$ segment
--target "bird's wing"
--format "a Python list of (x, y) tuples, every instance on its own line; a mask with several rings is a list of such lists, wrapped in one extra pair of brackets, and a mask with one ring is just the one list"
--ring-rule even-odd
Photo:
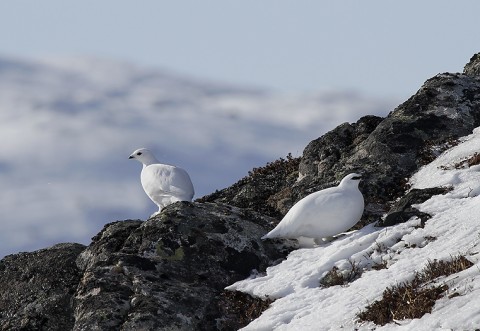
[(344, 208), (342, 194), (335, 187), (333, 188), (313, 193), (297, 202), (287, 213), (275, 229), (271, 231), (273, 236), (283, 236), (288, 237), (292, 234), (294, 238), (297, 233), (308, 233), (311, 224), (319, 221), (319, 218), (324, 218), (333, 217), (337, 208)]
[(153, 164), (146, 167), (142, 172), (142, 184), (147, 192), (152, 195), (162, 195), (166, 194), (175, 196), (183, 199), (192, 200), (194, 193), (193, 185), (188, 174), (185, 170), (174, 166), (159, 164)]

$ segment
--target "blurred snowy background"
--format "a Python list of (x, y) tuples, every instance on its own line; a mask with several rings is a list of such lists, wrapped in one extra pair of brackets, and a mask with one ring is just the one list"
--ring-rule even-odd
[(47, 0), (37, 3), (22, 0), (14, 2), (0, 0), (0, 202), (0, 257), (20, 251), (37, 249), (59, 242), (73, 241), (86, 244), (108, 221), (145, 218), (156, 210), (142, 190), (139, 180), (141, 165), (126, 158), (137, 147), (150, 147), (161, 161), (181, 166), (189, 172), (195, 185), (197, 198), (234, 183), (251, 169), (289, 154), (300, 156), (306, 144), (339, 124), (368, 114), (385, 115), (419, 88), (423, 81), (440, 71), (460, 71), (477, 49), (479, 36), (473, 27), (479, 5), (473, 1), (462, 2), (463, 7), (444, 1), (405, 2), (387, 5), (380, 1), (361, 3), (351, 0), (340, 3), (279, 1), (272, 0), (229, 3), (218, 0), (194, 3), (158, 1), (114, 1), (67, 3), (57, 0)]

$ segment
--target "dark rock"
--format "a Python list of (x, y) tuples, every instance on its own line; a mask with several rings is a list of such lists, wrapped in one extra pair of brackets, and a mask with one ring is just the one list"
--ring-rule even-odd
[(145, 222), (132, 220), (107, 224), (101, 232), (93, 238), (90, 247), (77, 244), (63, 244), (35, 252), (12, 255), (5, 258), (0, 262), (0, 330), (227, 330), (244, 326), (268, 306), (269, 302), (245, 297), (239, 302), (232, 302), (239, 296), (225, 292), (224, 287), (249, 276), (252, 271), (265, 269), (287, 255), (293, 249), (283, 246), (277, 246), (274, 241), (262, 244), (260, 237), (270, 229), (275, 220), (250, 210), (220, 204), (176, 203), (165, 208), (160, 215)]
[(93, 262), (89, 255), (90, 252), (95, 251), (95, 262), (102, 261), (102, 260), (107, 261), (112, 253), (116, 252), (123, 247), (125, 242), (132, 232), (142, 225), (143, 221), (139, 220), (126, 220), (107, 224), (97, 235), (92, 238), (92, 242), (89, 246), (88, 250), (82, 253), (82, 255), (77, 261), (77, 265), (83, 270), (89, 267), (88, 263), (92, 263)]
[[(304, 151), (297, 171), (290, 169), (289, 173), (278, 177), (275, 186), (276, 192), (264, 191), (254, 197), (256, 205), (250, 206), (256, 210), (256, 206), (270, 206), (274, 210), (262, 211), (280, 220), (293, 204), (310, 193), (335, 185), (347, 173), (360, 171), (364, 172), (364, 180), (359, 184), (366, 203), (364, 215), (356, 228), (378, 221), (389, 209), (391, 203), (401, 197), (408, 189), (406, 185), (409, 177), (422, 166), (432, 161), (440, 153), (454, 144), (457, 138), (470, 134), (480, 123), (480, 81), (476, 78), (463, 74), (451, 74), (447, 73), (438, 75), (426, 81), (416, 94), (398, 107), (384, 119), (373, 116), (367, 116), (352, 124), (345, 123), (308, 144)], [(207, 201), (222, 201), (237, 205), (238, 199), (242, 192), (255, 190), (257, 185), (256, 181), (238, 183), (209, 197)]]
[(475, 76), (479, 77), (480, 75), (480, 53), (476, 53), (478, 54), (473, 55), (468, 64), (465, 65), (464, 70), (464, 74), (470, 76), (474, 77)]
[(309, 143), (305, 149), (299, 167), (300, 176), (305, 183), (302, 187), (306, 189), (310, 193), (318, 190), (317, 186), (329, 186), (336, 185), (336, 181), (342, 178), (336, 178), (331, 176), (332, 172), (358, 171), (363, 170), (360, 165), (354, 166), (347, 170), (341, 163), (346, 157), (352, 156), (355, 152), (355, 147), (367, 139), (374, 130), (384, 119), (376, 116), (365, 116), (355, 123), (344, 123), (317, 139)]
[[(366, 206), (363, 220), (359, 226), (379, 220), (388, 211), (389, 203), (401, 197), (408, 188), (405, 184), (408, 178), (422, 166), (433, 160), (439, 153), (453, 144), (456, 139), (471, 133), (474, 128), (480, 124), (480, 82), (462, 74), (442, 74), (428, 80), (416, 94), (396, 109), (377, 125), (367, 138), (356, 144), (347, 145), (343, 142), (349, 141), (348, 134), (341, 135), (343, 141), (334, 161), (325, 162), (325, 137), (313, 142), (305, 150), (300, 167), (300, 175), (304, 178), (295, 185), (293, 192), (300, 198), (306, 193), (323, 188), (322, 183), (331, 182), (340, 178), (347, 173), (362, 167), (365, 177), (360, 186), (365, 198)], [(343, 127), (334, 130), (344, 132)]]
[(322, 161), (325, 167), (335, 165), (345, 150), (353, 150), (354, 146), (365, 139), (383, 119), (376, 116), (365, 116), (355, 124), (345, 123), (309, 144), (306, 148), (301, 159), (289, 157), (268, 164), (264, 167), (255, 169), (249, 175), (230, 187), (199, 199), (200, 202), (219, 202), (226, 203), (243, 208), (247, 207), (280, 220), (294, 203), (302, 197), (319, 189), (336, 184), (334, 179), (330, 178), (326, 181), (322, 176), (312, 176), (311, 189), (303, 187), (305, 194), (299, 194), (295, 188), (299, 175), (299, 171), (305, 173), (305, 169), (311, 169), (320, 167), (317, 160), (308, 159), (309, 154), (321, 155)]
[(219, 330), (238, 330), (260, 316), (263, 311), (266, 310), (273, 301), (272, 299), (262, 299), (253, 297), (248, 294), (237, 291), (224, 291), (221, 296), (219, 306), (222, 313), (222, 318), (216, 322)]
[(0, 330), (56, 330), (60, 331), (71, 330), (75, 324), (71, 302), (82, 274), (75, 263), (77, 257), (86, 247), (79, 244), (59, 244), (49, 248), (30, 253), (21, 253), (7, 256), (0, 261)]
[(224, 189), (213, 193), (197, 200), (199, 202), (218, 202), (236, 206), (242, 208), (249, 208), (266, 215), (279, 218), (283, 216), (281, 205), (285, 204), (292, 205), (290, 187), (296, 182), (298, 175), (298, 166), (301, 158), (294, 158), (289, 154), (286, 159), (281, 158), (262, 167), (253, 169), (247, 176), (230, 187)]
[(290, 252), (270, 244), (264, 244), (259, 239), (274, 220), (249, 210), (219, 204), (177, 203), (164, 209), (160, 215), (145, 222), (130, 221), (108, 224), (85, 251), (78, 257), (78, 265), (84, 269), (84, 274), (73, 301), (75, 309), (75, 330), (110, 330), (208, 330), (223, 329), (218, 325), (231, 325), (223, 319), (223, 289), (234, 282), (248, 277), (253, 269), (262, 270)]
[(411, 217), (419, 217), (423, 224), (431, 217), (430, 215), (422, 212), (411, 206), (416, 204), (420, 204), (426, 201), (435, 195), (445, 194), (452, 189), (445, 187), (434, 187), (436, 188), (418, 189), (413, 189), (395, 203), (390, 210), (384, 219), (381, 220), (375, 225), (380, 226), (391, 226), (408, 221)]

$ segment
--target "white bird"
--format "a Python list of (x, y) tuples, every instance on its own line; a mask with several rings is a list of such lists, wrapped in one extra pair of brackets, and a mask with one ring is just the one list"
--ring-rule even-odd
[(283, 238), (298, 239), (301, 244), (306, 242), (305, 238), (312, 238), (316, 244), (322, 243), (322, 238), (330, 238), (341, 233), (346, 231), (358, 222), (363, 214), (364, 206), (364, 202), (363, 195), (357, 187), (361, 179), (361, 175), (353, 173), (344, 177), (338, 186), (329, 188), (315, 192), (305, 197), (296, 203), (287, 213), (278, 225), (261, 239), (274, 238)]
[(168, 205), (178, 201), (192, 201), (194, 194), (194, 188), (189, 175), (184, 169), (171, 165), (165, 164), (161, 164), (155, 157), (149, 149), (141, 148), (134, 151), (129, 157), (129, 159), (135, 159), (142, 163), (143, 167), (141, 173), (141, 183), (144, 190), (147, 195), (159, 208), (158, 212), (153, 215), (159, 214), (161, 210)]

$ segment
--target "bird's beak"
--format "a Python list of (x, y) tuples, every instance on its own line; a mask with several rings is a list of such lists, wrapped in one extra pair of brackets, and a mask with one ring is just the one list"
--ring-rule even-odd
[(134, 159), (134, 156), (131, 155), (131, 157), (130, 155), (128, 159)]

